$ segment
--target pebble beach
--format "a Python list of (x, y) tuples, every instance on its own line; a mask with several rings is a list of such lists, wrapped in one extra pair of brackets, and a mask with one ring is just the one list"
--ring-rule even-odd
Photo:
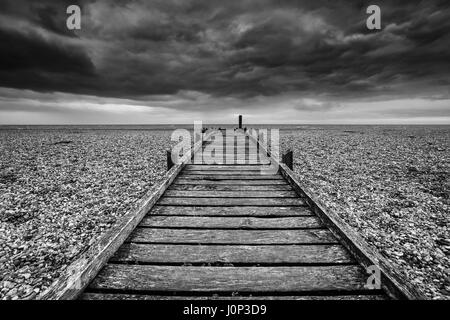
[(95, 130), (61, 129), (39, 130), (28, 129), (24, 130), (0, 130), (0, 299), (34, 299), (54, 281), (66, 267), (93, 243), (122, 216), (135, 207), (137, 201), (166, 173), (166, 149), (170, 147), (170, 131), (146, 130)]
[(294, 169), (300, 181), (306, 186), (327, 206), (337, 213), (377, 251), (385, 257), (415, 286), (419, 288), (431, 299), (450, 299), (450, 208), (449, 204), (450, 180), (450, 126), (323, 126), (301, 128), (281, 133), (281, 149), (285, 151), (289, 149), (294, 150)]
[[(48, 129), (0, 129), (0, 299), (34, 299), (54, 282), (65, 269), (71, 263), (125, 214), (135, 208), (137, 202), (166, 172), (166, 150), (173, 144), (170, 140), (171, 130), (138, 130), (59, 128)], [(294, 150), (294, 169), (300, 181), (311, 190), (364, 238), (372, 248), (384, 256), (416, 286), (423, 290), (431, 299), (448, 299), (450, 295), (450, 239), (449, 196), (450, 130), (448, 126), (415, 126), (411, 127), (389, 126), (299, 126), (298, 128), (280, 130), (281, 150)]]

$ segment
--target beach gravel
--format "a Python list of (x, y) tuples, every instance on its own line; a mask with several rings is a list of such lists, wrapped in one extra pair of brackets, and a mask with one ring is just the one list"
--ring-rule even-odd
[[(160, 130), (131, 130), (32, 129), (28, 130), (0, 130), (0, 299), (34, 299), (56, 280), (66, 267), (116, 223), (119, 218), (135, 208), (137, 202), (166, 172), (165, 150), (171, 146), (170, 131)], [(290, 130), (281, 130), (281, 146), (283, 151), (294, 149), (294, 169), (300, 181), (362, 236), (372, 248), (387, 258), (411, 283), (424, 291), (430, 298), (441, 299), (450, 298), (449, 166), (450, 160), (450, 132), (448, 127), (350, 126), (308, 126)]]
[(170, 131), (144, 130), (0, 130), (0, 299), (33, 299), (53, 282), (69, 264), (92, 244), (122, 216), (134, 207), (138, 201), (166, 172), (166, 149), (170, 147)]
[(450, 131), (448, 126), (348, 126), (310, 127), (293, 131), (284, 131), (281, 135), (281, 150), (294, 149), (294, 169), (300, 181), (311, 190), (316, 196), (341, 217), (368, 242), (370, 246), (388, 259), (398, 271), (404, 274), (411, 284), (421, 289), (430, 299), (450, 298), (450, 232), (449, 197)]

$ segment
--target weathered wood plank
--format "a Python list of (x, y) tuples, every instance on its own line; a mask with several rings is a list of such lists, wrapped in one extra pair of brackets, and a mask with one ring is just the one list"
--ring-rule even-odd
[(301, 301), (308, 300), (379, 300), (386, 300), (389, 298), (384, 295), (330, 295), (326, 296), (322, 295), (310, 296), (312, 295), (302, 296), (286, 296), (282, 295), (278, 296), (258, 296), (252, 295), (246, 296), (238, 295), (220, 296), (216, 295), (206, 296), (194, 296), (168, 295), (164, 296), (160, 295), (132, 294), (101, 293), (84, 293), (80, 299), (83, 300), (186, 300), (186, 299), (195, 301), (196, 300), (297, 300)]
[(293, 191), (216, 191), (198, 191), (194, 190), (192, 191), (172, 190), (167, 190), (163, 196), (170, 197), (191, 197), (226, 198), (275, 198), (279, 197), (284, 198), (298, 198), (297, 194)]
[(187, 171), (205, 170), (216, 171), (240, 171), (244, 170), (249, 171), (258, 171), (271, 168), (269, 166), (259, 165), (187, 165), (184, 170)]
[(198, 160), (198, 162), (193, 162), (193, 164), (198, 165), (266, 165), (270, 164), (270, 160), (268, 159), (254, 159), (256, 158), (248, 159), (242, 159), (244, 158), (237, 159), (233, 158), (227, 159), (223, 159), (219, 158), (221, 159), (208, 159)]
[(229, 207), (220, 207), (206, 206), (202, 207), (194, 206), (187, 207), (179, 206), (160, 206), (156, 205), (150, 213), (150, 215), (183, 216), (222, 216), (267, 217), (299, 216), (312, 216), (313, 214), (308, 207), (245, 207), (245, 211), (242, 210), (243, 208), (239, 206)]
[(131, 242), (152, 243), (172, 243), (215, 244), (299, 244), (322, 243), (337, 243), (335, 238), (328, 230), (318, 229), (286, 230), (209, 230), (179, 229), (162, 229), (136, 228), (127, 241)]
[(208, 267), (125, 265), (106, 265), (90, 285), (90, 289), (118, 289), (140, 291), (185, 291), (208, 292), (271, 292), (275, 291), (286, 292), (343, 291), (363, 290), (366, 282), (366, 277), (359, 266), (331, 266), (285, 267)]
[(164, 245), (134, 244), (124, 244), (110, 260), (110, 262), (145, 263), (176, 263), (185, 264), (189, 263), (254, 264), (345, 264), (355, 263), (354, 260), (342, 245), (299, 245), (284, 246), (270, 245), (251, 246), (239, 245), (220, 245), (216, 246), (192, 245)]
[(311, 216), (313, 215), (312, 211), (307, 207), (246, 207), (244, 212), (241, 207), (237, 206), (231, 207), (217, 207), (207, 206), (201, 207), (193, 206), (187, 207), (179, 206), (161, 206), (155, 205), (149, 215), (181, 216), (213, 216), (258, 217), (268, 217)]
[(232, 147), (228, 147), (223, 145), (213, 145), (209, 144), (203, 148), (203, 153), (209, 154), (214, 152), (232, 153), (247, 152), (251, 152), (255, 154), (259, 153), (256, 146), (250, 146), (248, 145), (241, 148), (236, 147), (236, 146)]
[(253, 166), (269, 165), (270, 161), (269, 160), (259, 159), (247, 159), (243, 158), (237, 159), (232, 158), (228, 159), (222, 159), (206, 160), (203, 162), (197, 163), (197, 165), (202, 165), (200, 164), (207, 165), (255, 165)]
[(241, 150), (235, 151), (217, 150), (216, 148), (215, 152), (204, 151), (203, 156), (206, 157), (215, 157), (223, 155), (223, 156), (227, 155), (236, 156), (245, 156), (249, 155), (255, 157), (259, 156), (267, 158), (267, 155), (262, 153), (258, 153), (252, 150)]
[(145, 227), (152, 227), (205, 228), (216, 228), (261, 229), (281, 229), (310, 228), (320, 228), (322, 225), (317, 217), (309, 216), (273, 218), (249, 217), (212, 217), (166, 216), (155, 216), (150, 214), (145, 217), (138, 226)]
[(183, 172), (178, 176), (181, 178), (185, 178), (193, 180), (208, 180), (212, 181), (227, 180), (279, 180), (284, 181), (282, 175), (272, 174), (249, 176), (233, 175), (211, 174), (188, 174)]
[(214, 153), (205, 152), (202, 156), (207, 157), (227, 156), (242, 157), (254, 157), (254, 158), (258, 157), (267, 158), (267, 155), (263, 153), (259, 153), (253, 152), (250, 150), (242, 150), (233, 152), (229, 152), (220, 150), (216, 150), (216, 152)]
[(184, 171), (182, 175), (184, 176), (193, 175), (217, 175), (221, 176), (226, 175), (230, 175), (232, 176), (239, 175), (247, 177), (248, 176), (252, 178), (255, 176), (275, 176), (278, 174), (272, 172), (268, 170), (264, 171), (249, 171), (251, 170), (245, 171), (239, 171), (233, 170), (229, 171), (201, 170), (197, 170), (195, 171)]
[(294, 189), (289, 185), (219, 185), (189, 184), (184, 185), (176, 184), (172, 184), (168, 190), (193, 191), (289, 191)]
[[(205, 154), (209, 156), (212, 155), (221, 153), (222, 154), (240, 154), (244, 153), (258, 154), (258, 150), (252, 148), (238, 149), (230, 149), (224, 148), (220, 146), (214, 147), (209, 147), (208, 145), (208, 150), (204, 149), (203, 150), (203, 154)], [(259, 154), (264, 154), (260, 152)], [(267, 154), (264, 155), (267, 156)]]
[(206, 198), (194, 197), (188, 198), (166, 197), (164, 196), (158, 201), (158, 205), (181, 206), (250, 206), (305, 206), (305, 202), (299, 198)]
[(225, 179), (221, 180), (201, 179), (189, 179), (191, 178), (186, 176), (177, 178), (173, 185), (182, 185), (189, 184), (189, 185), (193, 184), (200, 185), (198, 184), (209, 185), (286, 185), (286, 181), (282, 180), (265, 179), (249, 180), (235, 180), (237, 179), (231, 180)]

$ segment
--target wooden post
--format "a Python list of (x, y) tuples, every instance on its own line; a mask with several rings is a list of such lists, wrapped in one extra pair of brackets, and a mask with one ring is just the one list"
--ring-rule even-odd
[(293, 152), (292, 150), (288, 150), (282, 157), (282, 162), (286, 164), (286, 165), (289, 169), (293, 170)]
[(167, 162), (167, 171), (169, 171), (174, 165), (173, 160), (172, 162), (171, 152), (170, 150), (166, 150)]
[(258, 131), (257, 144), (257, 153), (259, 156), (260, 142), (260, 136)]
[(242, 115), (239, 115), (239, 129), (242, 129)]

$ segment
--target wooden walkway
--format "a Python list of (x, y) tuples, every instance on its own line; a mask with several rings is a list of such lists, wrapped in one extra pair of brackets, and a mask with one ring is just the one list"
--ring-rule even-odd
[(178, 298), (201, 299), (215, 298), (222, 299), (238, 298), (281, 299), (381, 299), (388, 298), (382, 290), (369, 290), (364, 287), (368, 277), (364, 269), (310, 208), (281, 174), (261, 174), (261, 168), (267, 167), (269, 160), (264, 154), (250, 153), (252, 144), (243, 134), (236, 134), (236, 140), (247, 143), (247, 148), (231, 154), (238, 163), (232, 164), (201, 165), (187, 164), (156, 204), (141, 221), (128, 238), (88, 286), (80, 298), (85, 299), (173, 299)]

